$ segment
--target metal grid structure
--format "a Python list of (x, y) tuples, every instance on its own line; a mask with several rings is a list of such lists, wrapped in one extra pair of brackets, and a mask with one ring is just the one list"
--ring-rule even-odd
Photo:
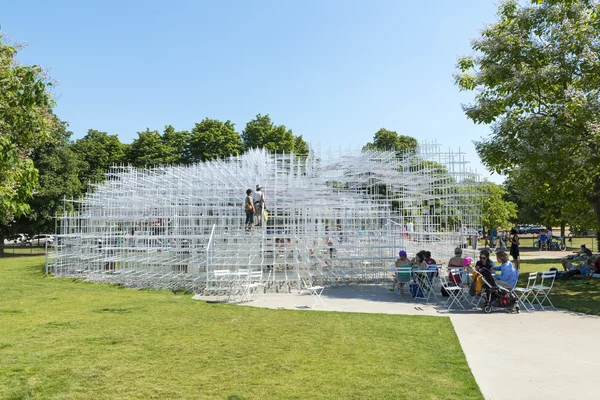
[[(264, 150), (251, 150), (242, 155), (188, 166), (166, 166), (143, 170), (127, 166), (114, 166), (107, 174), (107, 179), (75, 204), (77, 213), (66, 213), (59, 218), (60, 229), (49, 266), (55, 276), (77, 276), (91, 280), (121, 283), (127, 286), (202, 291), (231, 291), (233, 279), (224, 276), (252, 276), (252, 280), (271, 290), (281, 290), (300, 285), (303, 278), (334, 284), (383, 280), (400, 250), (404, 248), (411, 255), (422, 249), (430, 250), (434, 256), (442, 258), (452, 255), (456, 246), (465, 246), (468, 236), (480, 223), (478, 175), (468, 169), (463, 152), (442, 151), (436, 143), (422, 143), (415, 155), (386, 151), (352, 151), (302, 156), (291, 154), (270, 154)], [(243, 202), (247, 188), (254, 188), (256, 184), (262, 185), (269, 216), (267, 222), (250, 232), (245, 232)]]

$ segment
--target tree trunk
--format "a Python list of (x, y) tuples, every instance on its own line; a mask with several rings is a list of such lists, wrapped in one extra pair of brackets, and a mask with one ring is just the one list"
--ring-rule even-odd
[[(597, 224), (596, 233), (597, 238), (600, 238), (600, 195), (597, 195), (592, 198), (592, 205), (594, 209)], [(597, 241), (598, 252), (599, 250), (600, 252), (600, 242)]]
[(0, 256), (3, 256), (4, 254), (5, 245), (4, 244), (4, 238), (1, 234), (0, 236)]
[(566, 223), (563, 221), (561, 221), (560, 224), (561, 233), (560, 235), (563, 239), (563, 241), (565, 237), (565, 233)]

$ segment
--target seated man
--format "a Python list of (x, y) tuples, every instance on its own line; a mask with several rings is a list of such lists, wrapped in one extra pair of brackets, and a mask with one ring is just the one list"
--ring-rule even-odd
[(594, 262), (592, 258), (588, 257), (585, 261), (580, 263), (579, 265), (579, 269), (581, 273), (582, 274), (586, 274), (594, 270)]
[(502, 272), (499, 276), (495, 275), (494, 278), (496, 284), (510, 290), (514, 287), (518, 279), (518, 272), (513, 265), (505, 251), (502, 250), (496, 253), (496, 255), (498, 262), (500, 262), (500, 266), (494, 268)]

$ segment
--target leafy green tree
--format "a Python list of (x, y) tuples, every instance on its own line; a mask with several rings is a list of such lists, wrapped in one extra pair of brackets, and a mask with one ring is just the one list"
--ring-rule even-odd
[(164, 156), (164, 164), (177, 164), (186, 165), (192, 163), (190, 152), (191, 133), (187, 131), (176, 131), (172, 125), (167, 125), (164, 130), (161, 138), (163, 146)]
[(234, 124), (229, 121), (223, 122), (213, 119), (206, 118), (199, 123), (196, 123), (191, 132), (189, 151), (191, 162), (205, 161), (217, 158), (222, 158), (242, 153), (243, 147), (240, 135), (234, 130)]
[(83, 186), (79, 179), (79, 171), (82, 163), (69, 146), (69, 139), (73, 132), (66, 131), (66, 123), (61, 122), (53, 134), (53, 140), (37, 147), (33, 150), (32, 159), (39, 172), (39, 181), (34, 195), (29, 203), (31, 210), (29, 214), (18, 219), (15, 224), (15, 229), (20, 232), (35, 233), (54, 232), (55, 226), (54, 216), (58, 213), (62, 214), (65, 206), (68, 211), (72, 210), (72, 203), (64, 204), (63, 200), (77, 198), (82, 194)]
[(484, 195), (481, 197), (482, 211), (482, 221), (484, 229), (489, 230), (499, 227), (507, 228), (512, 225), (517, 216), (517, 208), (516, 204), (505, 200), (504, 197), (507, 192), (501, 185), (486, 181), (481, 187), (481, 193)]
[(79, 179), (86, 188), (88, 184), (102, 182), (105, 177), (105, 173), (110, 166), (125, 163), (127, 146), (121, 143), (117, 135), (109, 135), (108, 133), (90, 129), (86, 135), (82, 138), (77, 140), (71, 147), (74, 152), (82, 162), (82, 167), (80, 171)]
[[(52, 115), (53, 100), (48, 88), (52, 85), (40, 67), (20, 65), (14, 60), (18, 49), (5, 43), (0, 33), (0, 226), (7, 226), (17, 217), (28, 213), (30, 208), (27, 202), (31, 197), (39, 176), (30, 157), (32, 146), (49, 141), (57, 119)], [(0, 255), (4, 250), (4, 230), (0, 228)]]
[(403, 135), (399, 135), (394, 131), (390, 131), (384, 128), (382, 128), (374, 134), (373, 141), (368, 143), (363, 148), (363, 150), (390, 150), (405, 153), (414, 153), (418, 147), (418, 143), (416, 139), (412, 137)]
[(165, 149), (161, 135), (158, 131), (151, 131), (147, 129), (143, 132), (138, 132), (138, 138), (134, 139), (127, 151), (127, 159), (129, 163), (137, 167), (145, 168), (165, 163), (166, 154)]
[(243, 144), (246, 150), (253, 148), (264, 148), (273, 153), (292, 152), (296, 154), (308, 154), (308, 146), (301, 136), (295, 137), (291, 129), (289, 130), (283, 125), (277, 126), (273, 124), (269, 115), (267, 114), (263, 116), (258, 114), (256, 119), (252, 120), (247, 123), (242, 135)]
[(476, 123), (493, 124), (492, 135), (475, 143), (483, 163), (491, 170), (510, 176), (518, 169), (526, 171), (534, 195), (555, 204), (582, 197), (593, 207), (597, 226), (600, 226), (600, 65), (600, 4), (593, 0), (531, 0), (527, 5), (517, 0), (502, 2), (498, 10), (498, 21), (484, 28), (480, 36), (471, 43), (476, 55), (459, 58), (455, 80), (460, 89), (476, 92), (474, 103), (462, 106), (466, 115)]

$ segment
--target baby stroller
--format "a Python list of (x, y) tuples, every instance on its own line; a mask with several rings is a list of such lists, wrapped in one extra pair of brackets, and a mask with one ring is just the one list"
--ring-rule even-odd
[(474, 271), (475, 274), (479, 275), (483, 283), (481, 296), (483, 303), (481, 306), (483, 311), (486, 313), (491, 313), (494, 308), (505, 308), (507, 313), (511, 313), (513, 312), (519, 313), (520, 309), (518, 302), (518, 298), (512, 291), (500, 286), (496, 285), (491, 272), (482, 268), (482, 272)]

